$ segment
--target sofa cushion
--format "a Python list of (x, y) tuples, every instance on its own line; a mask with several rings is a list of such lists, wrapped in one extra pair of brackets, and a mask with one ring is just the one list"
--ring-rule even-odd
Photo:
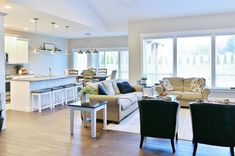
[(102, 81), (102, 84), (110, 96), (111, 95), (115, 95), (115, 92), (113, 88), (112, 81)]
[(102, 84), (98, 84), (99, 94), (100, 95), (108, 95), (108, 93), (105, 88), (104, 88)]
[(174, 89), (172, 85), (168, 79), (163, 79), (165, 80), (160, 80), (160, 83), (164, 89), (165, 90), (169, 91), (173, 91)]
[(184, 86), (183, 91), (186, 92), (190, 92), (191, 91), (191, 87), (192, 81), (194, 78), (185, 78), (184, 81)]
[(117, 81), (112, 81), (113, 87), (114, 90), (116, 95), (121, 93), (120, 92), (120, 91), (117, 85)]
[(182, 97), (182, 92), (180, 91), (171, 91), (169, 92), (165, 92), (166, 94), (171, 95), (176, 95), (177, 97), (177, 99), (181, 99)]
[(182, 92), (182, 100), (188, 100), (193, 101), (198, 99), (202, 100), (202, 94), (198, 92)]
[(134, 92), (136, 91), (134, 87), (130, 85), (127, 81), (123, 82), (118, 82), (117, 85), (120, 91), (120, 93), (124, 94)]
[(121, 105), (121, 110), (123, 110), (127, 109), (132, 105), (131, 101), (125, 98), (119, 98), (119, 105)]
[(120, 98), (118, 99), (127, 99), (132, 103), (134, 103), (138, 101), (138, 96), (134, 93), (128, 93), (126, 94), (122, 94), (116, 95)]
[(168, 77), (170, 78), (165, 78), (163, 79), (168, 79), (173, 87), (175, 91), (183, 91), (183, 87), (184, 81), (183, 83), (183, 78), (175, 77)]

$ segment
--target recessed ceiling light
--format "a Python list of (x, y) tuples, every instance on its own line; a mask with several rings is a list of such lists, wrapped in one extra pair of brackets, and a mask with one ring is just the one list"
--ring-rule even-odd
[(7, 27), (9, 25), (5, 24), (4, 23), (4, 27)]
[(34, 22), (36, 21), (34, 19), (30, 19), (32, 20), (28, 20), (33, 23)]
[(24, 27), (24, 30), (29, 30), (29, 28), (28, 27)]
[(9, 5), (5, 5), (4, 8), (8, 9), (12, 9), (13, 8)]
[(58, 28), (60, 26), (56, 25), (55, 24), (55, 28)]

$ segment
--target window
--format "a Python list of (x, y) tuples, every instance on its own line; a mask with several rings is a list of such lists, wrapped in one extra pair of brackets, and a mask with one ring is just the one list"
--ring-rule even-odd
[(144, 44), (146, 52), (145, 50), (145, 54), (147, 55), (144, 55), (145, 59), (145, 63), (144, 72), (148, 78), (148, 82), (153, 83), (158, 82), (164, 77), (174, 76), (173, 75), (173, 39), (171, 38), (166, 38), (164, 39), (153, 39), (145, 40)]
[(198, 37), (187, 37), (177, 38), (177, 76), (186, 78), (189, 77), (203, 77), (207, 80), (207, 85), (211, 85), (211, 37), (209, 36), (202, 36)]
[(128, 77), (129, 65), (129, 55), (128, 51), (120, 51), (120, 79), (126, 79), (127, 81)]
[(216, 71), (215, 82), (217, 87), (235, 87), (235, 45), (235, 35), (223, 35), (219, 36), (216, 36)]
[(79, 54), (75, 55), (76, 57), (76, 61), (74, 62), (76, 62), (75, 66), (75, 70), (76, 68), (80, 74), (83, 70), (87, 69), (87, 54), (83, 53), (85, 54)]
[[(102, 68), (107, 68), (108, 72), (108, 75), (111, 75), (111, 73), (113, 70), (117, 70), (117, 77), (121, 79), (128, 79), (129, 63), (129, 55), (128, 51), (116, 51), (109, 50), (105, 51), (99, 51), (98, 58), (96, 58), (92, 57), (92, 62), (93, 67)], [(98, 65), (96, 65), (93, 62), (98, 62)]]

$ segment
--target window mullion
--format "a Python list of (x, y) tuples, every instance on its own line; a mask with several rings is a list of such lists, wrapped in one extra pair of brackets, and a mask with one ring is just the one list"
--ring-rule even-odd
[(211, 40), (211, 86), (214, 87), (216, 86), (216, 79), (215, 81), (216, 77), (216, 47), (215, 49), (216, 44), (215, 35), (212, 35)]
[(173, 39), (173, 75), (174, 77), (177, 76), (177, 39), (176, 35)]

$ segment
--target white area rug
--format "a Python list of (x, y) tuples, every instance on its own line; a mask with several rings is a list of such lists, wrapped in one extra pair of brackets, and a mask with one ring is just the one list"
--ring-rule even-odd
[[(122, 131), (127, 132), (140, 134), (140, 127), (139, 114), (139, 110), (137, 110), (134, 112), (118, 124), (110, 123), (106, 128), (109, 130)], [(182, 109), (180, 110), (179, 133), (179, 139), (186, 140), (192, 140), (192, 133), (191, 118), (189, 109)]]

